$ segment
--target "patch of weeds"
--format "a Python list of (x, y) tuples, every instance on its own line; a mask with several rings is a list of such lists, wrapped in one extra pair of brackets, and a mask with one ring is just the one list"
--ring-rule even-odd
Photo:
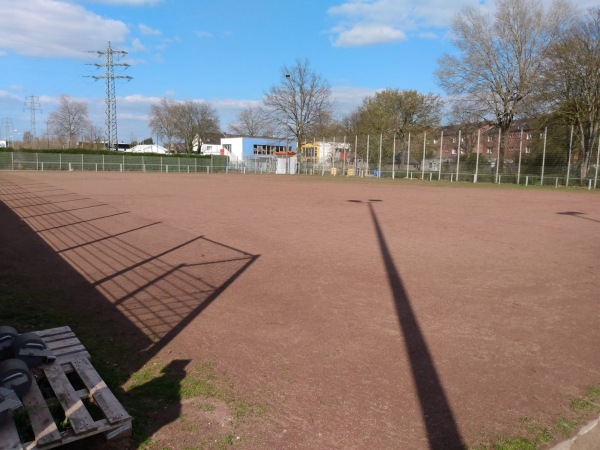
[(572, 409), (576, 412), (579, 412), (588, 410), (593, 408), (593, 404), (592, 404), (584, 398), (577, 398), (572, 400), (570, 405)]
[(523, 437), (517, 437), (499, 436), (494, 444), (492, 448), (495, 450), (536, 450), (537, 446), (536, 443), (527, 438)]
[[(129, 411), (134, 417), (137, 425), (134, 429), (134, 441), (139, 443), (148, 435), (146, 430), (150, 411), (155, 411), (157, 407), (180, 403), (183, 399), (200, 398), (210, 401), (201, 404), (201, 409), (206, 412), (214, 411), (216, 407), (210, 400), (226, 403), (232, 411), (234, 418), (233, 425), (234, 429), (249, 414), (262, 415), (266, 412), (266, 407), (254, 404), (238, 396), (234, 392), (233, 384), (222, 374), (217, 374), (215, 362), (202, 362), (192, 368), (188, 368), (189, 360), (175, 360), (166, 365), (153, 364), (149, 363), (130, 377), (125, 386)], [(225, 448), (233, 444), (233, 435), (212, 441), (214, 445), (220, 448)]]
[(578, 425), (576, 421), (561, 417), (556, 421), (556, 425), (557, 429), (561, 432), (563, 437), (567, 438), (573, 435)]
[(555, 436), (572, 437), (579, 428), (588, 420), (600, 411), (600, 387), (593, 385), (586, 390), (585, 395), (571, 400), (569, 404), (569, 411), (551, 424), (541, 423), (530, 417), (519, 418), (523, 432), (523, 436), (498, 436), (494, 439), (483, 438), (477, 446), (467, 448), (474, 450), (533, 450), (552, 442)]
[(217, 448), (220, 449), (225, 449), (233, 445), (234, 441), (234, 437), (233, 434), (229, 433), (221, 438), (217, 443)]
[(593, 402), (596, 402), (600, 400), (600, 387), (591, 385), (588, 389), (586, 395), (589, 400)]

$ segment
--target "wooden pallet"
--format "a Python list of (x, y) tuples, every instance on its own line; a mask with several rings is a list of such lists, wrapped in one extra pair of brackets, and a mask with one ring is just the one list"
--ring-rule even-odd
[[(35, 380), (30, 390), (22, 399), (23, 407), (11, 413), (5, 423), (0, 426), (0, 450), (17, 450), (50, 449), (94, 435), (102, 433), (110, 440), (131, 436), (131, 418), (101, 378), (90, 362), (88, 353), (68, 326), (53, 329), (37, 332), (58, 357), (55, 362), (37, 368), (33, 371)], [(21, 442), (14, 419), (15, 414), (28, 417), (30, 433), (36, 437), (28, 442)], [(57, 421), (61, 419), (52, 417), (51, 408), (65, 417), (69, 425), (61, 431)]]

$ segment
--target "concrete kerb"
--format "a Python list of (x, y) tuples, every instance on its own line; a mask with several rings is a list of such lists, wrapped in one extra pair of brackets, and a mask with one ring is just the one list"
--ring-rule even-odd
[(577, 435), (570, 439), (564, 441), (552, 448), (551, 450), (600, 450), (600, 415), (598, 418), (589, 422), (581, 428)]

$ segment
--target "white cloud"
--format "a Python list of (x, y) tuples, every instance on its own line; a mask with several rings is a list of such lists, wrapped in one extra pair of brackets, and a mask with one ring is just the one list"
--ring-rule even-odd
[[(479, 7), (489, 12), (493, 12), (495, 7), (495, 0), (344, 0), (339, 0), (343, 3), (329, 8), (326, 12), (338, 22), (329, 30), (333, 37), (333, 45), (351, 47), (358, 46), (373, 45), (402, 40), (407, 36), (413, 36), (430, 39), (439, 38), (445, 35), (453, 17), (467, 6)], [(598, 0), (577, 0), (577, 7), (581, 10), (598, 5)], [(545, 7), (550, 7), (554, 0), (540, 0)]]
[(99, 3), (118, 6), (146, 6), (146, 5), (150, 6), (155, 5), (161, 2), (163, 0), (88, 0), (89, 2), (94, 3)]
[(138, 30), (139, 30), (141, 34), (150, 36), (158, 36), (162, 34), (161, 30), (154, 29), (144, 24), (139, 24), (138, 26)]
[(448, 26), (453, 16), (463, 7), (469, 5), (482, 5), (492, 3), (492, 0), (422, 0), (418, 2), (411, 0), (348, 0), (346, 2), (328, 9), (328, 14), (337, 19), (338, 24), (329, 31), (335, 36), (333, 42), (335, 46), (346, 46), (350, 47), (380, 44), (388, 42), (397, 42), (405, 39), (409, 33), (424, 34), (428, 37), (433, 37), (433, 30), (439, 30)]
[(377, 90), (373, 89), (348, 86), (338, 86), (336, 87), (332, 87), (332, 96), (336, 105), (336, 112), (341, 116), (347, 115), (361, 105), (364, 99), (376, 95)]
[(86, 52), (103, 49), (107, 42), (121, 43), (126, 40), (128, 33), (128, 28), (123, 22), (104, 18), (78, 5), (59, 0), (20, 0), (16, 2), (9, 0), (0, 0), (0, 17), (2, 17), (2, 33), (0, 33), (0, 49), (9, 50), (22, 55), (45, 57), (71, 57), (84, 59), (90, 56)]
[(423, 33), (419, 33), (418, 37), (422, 39), (438, 39), (440, 36), (437, 34), (433, 32), (421, 32)]
[(212, 38), (213, 36), (211, 33), (203, 31), (196, 31), (195, 33), (197, 37), (202, 38)]
[(145, 47), (144, 46), (138, 38), (134, 38), (132, 42), (132, 49), (135, 51), (145, 51)]
[(349, 47), (354, 47), (372, 45), (404, 40), (406, 37), (405, 33), (388, 25), (380, 25), (376, 24), (364, 25), (359, 24), (350, 29), (339, 31), (338, 36), (334, 42), (334, 46)]

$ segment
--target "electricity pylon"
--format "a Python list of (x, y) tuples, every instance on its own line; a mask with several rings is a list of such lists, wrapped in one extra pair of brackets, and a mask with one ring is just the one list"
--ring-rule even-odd
[(32, 142), (36, 142), (36, 111), (41, 111), (39, 100), (39, 97), (31, 95), (26, 98), (25, 106), (29, 105), (30, 115), (30, 131)]
[(127, 68), (131, 65), (124, 63), (115, 63), (114, 58), (118, 59), (128, 54), (124, 51), (113, 50), (109, 41), (107, 50), (95, 52), (100, 56), (106, 56), (106, 62), (102, 64), (93, 64), (98, 68), (105, 67), (105, 75), (91, 77), (97, 80), (102, 79), (106, 79), (106, 117), (105, 121), (106, 129), (106, 143), (108, 151), (113, 149), (113, 143), (116, 151), (118, 149), (117, 126), (116, 107), (115, 84), (115, 79), (125, 79), (129, 81), (133, 78), (129, 76), (114, 76), (114, 67), (118, 66)]

